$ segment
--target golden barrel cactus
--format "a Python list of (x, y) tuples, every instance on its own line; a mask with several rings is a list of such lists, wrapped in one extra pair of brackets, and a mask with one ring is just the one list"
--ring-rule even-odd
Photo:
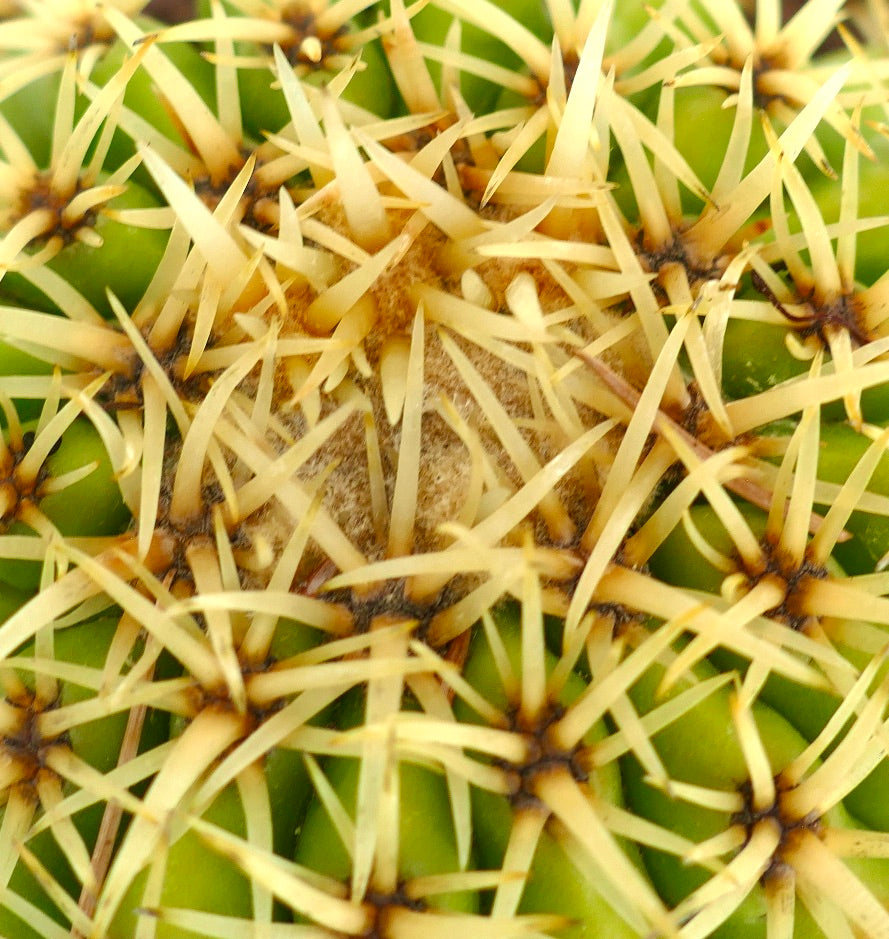
[(696, 937), (889, 937), (889, 574), (889, 263), (889, 9), (884, 2), (692, 0), (204, 0), (175, 26), (150, 18), (139, 0), (6, 0), (0, 13), (0, 934), (8, 939), (368, 939)]

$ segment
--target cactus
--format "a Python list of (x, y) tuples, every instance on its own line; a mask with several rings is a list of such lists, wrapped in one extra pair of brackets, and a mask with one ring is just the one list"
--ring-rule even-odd
[(777, 0), (664, 0), (650, 5), (603, 0), (207, 0), (175, 26), (147, 17), (140, 0), (7, 2), (0, 12), (0, 717), (0, 932), (12, 939), (197, 939), (201, 937), (604, 937), (889, 937), (887, 738), (889, 308), (885, 257), (889, 38), (885, 5), (807, 0), (786, 16)]

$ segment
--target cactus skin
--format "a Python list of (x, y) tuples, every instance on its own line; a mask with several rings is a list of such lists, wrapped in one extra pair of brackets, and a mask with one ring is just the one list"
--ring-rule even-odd
[[(548, 829), (544, 829), (538, 842), (519, 908), (524, 913), (561, 913), (570, 917), (572, 926), (558, 933), (566, 939), (580, 939), (607, 934), (617, 937), (632, 936), (634, 932), (603, 898), (596, 885), (578, 873), (564, 847)], [(473, 817), (477, 849), (482, 866), (488, 868), (502, 867), (512, 825), (523, 812), (534, 814), (535, 808), (483, 790), (474, 790), (473, 795)], [(480, 636), (476, 636), (463, 672), (465, 678), (494, 705), (509, 708), (489, 644)], [(508, 606), (497, 614), (498, 630), (513, 668), (520, 671), (521, 651), (521, 629), (515, 607)], [(623, 803), (620, 775), (616, 765), (610, 764), (596, 770), (588, 785), (599, 796), (619, 805)], [(559, 705), (567, 707), (583, 692), (584, 682), (578, 675), (571, 675), (560, 696)], [(605, 735), (605, 727), (599, 723), (584, 738), (584, 743), (592, 746)], [(551, 671), (557, 659), (552, 654), (546, 654), (547, 665)], [(639, 860), (632, 848), (626, 847), (633, 860)], [(458, 709), (457, 713), (467, 720), (472, 718)]]

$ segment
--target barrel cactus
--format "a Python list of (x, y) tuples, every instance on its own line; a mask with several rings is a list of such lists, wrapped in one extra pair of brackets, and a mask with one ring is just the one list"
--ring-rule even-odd
[(883, 2), (724, 0), (202, 0), (176, 25), (151, 18), (139, 0), (7, 0), (0, 23), (0, 680), (0, 934), (11, 939), (80, 939), (554, 937), (889, 937), (889, 329), (889, 146), (889, 18)]

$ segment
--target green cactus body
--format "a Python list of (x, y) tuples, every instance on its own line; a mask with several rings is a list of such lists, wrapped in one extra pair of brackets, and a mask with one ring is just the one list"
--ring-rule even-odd
[[(644, 817), (657, 821), (696, 843), (704, 842), (735, 826), (747, 826), (747, 843), (755, 836), (758, 813), (749, 806), (749, 769), (734, 725), (730, 692), (723, 687), (685, 714), (682, 720), (657, 733), (652, 739), (672, 779), (718, 790), (744, 792), (745, 808), (734, 814), (682, 802), (651, 786), (643, 777), (638, 765), (629, 759), (623, 768), (628, 801)], [(806, 742), (781, 715), (764, 704), (755, 704), (752, 710), (757, 730), (779, 788), (775, 812), (775, 824), (784, 826), (781, 840), (793, 845), (793, 825), (858, 828), (851, 816), (839, 805), (817, 822), (807, 817), (790, 823), (781, 810), (781, 770), (804, 750)], [(720, 937), (766, 935), (767, 905), (765, 898), (770, 879), (783, 877), (783, 865), (793, 866), (793, 849), (785, 856), (779, 849), (763, 871), (760, 885), (754, 886), (729, 917), (712, 935)], [(652, 877), (672, 903), (680, 904), (692, 891), (706, 883), (710, 875), (697, 866), (660, 851), (643, 852)], [(655, 668), (632, 689), (632, 699), (642, 713), (666, 699), (656, 691), (664, 672)], [(859, 872), (881, 899), (885, 880), (885, 862), (877, 861)], [(795, 921), (794, 936), (821, 936), (821, 929), (802, 908)], [(713, 670), (700, 668), (699, 678), (709, 677)], [(668, 694), (677, 694), (688, 686), (677, 686)]]
[(0, 2), (0, 507), (0, 719), (0, 933), (10, 939), (192, 939), (249, 935), (398, 939), (766, 936), (781, 939), (889, 937), (887, 712), (889, 311), (884, 227), (889, 91), (883, 0), (866, 3), (707, 0), (679, 3), (457, 0), (202, 0), (178, 26), (141, 18), (141, 0)]
[[(196, 833), (187, 831), (169, 846), (166, 856), (164, 885), (160, 898), (162, 904), (172, 906), (185, 906), (190, 909), (207, 910), (247, 919), (252, 915), (252, 907), (249, 886), (236, 865), (214, 855)], [(233, 785), (224, 790), (202, 816), (206, 820), (243, 837), (246, 831), (237, 788)], [(140, 917), (137, 912), (149, 876), (147, 872), (135, 879), (111, 928), (110, 936), (123, 938), (135, 935)], [(193, 939), (200, 934), (160, 924), (155, 931), (156, 939)], [(212, 866), (212, 877), (195, 878), (195, 872), (206, 868), (208, 864)]]
[[(99, 311), (110, 316), (110, 308), (107, 295), (109, 290), (129, 309), (133, 309), (144, 293), (162, 257), (168, 234), (161, 230), (138, 229), (99, 212), (90, 227), (103, 242), (98, 248), (76, 240), (64, 245), (47, 266), (73, 286)], [(7, 274), (0, 283), (0, 294), (22, 305), (52, 312), (60, 312), (55, 304), (23, 275), (13, 271)], [(109, 202), (107, 208), (111, 211), (156, 208), (159, 204), (151, 194), (136, 183), (128, 183), (126, 191)]]
[[(59, 748), (103, 774), (112, 771), (118, 763), (129, 720), (128, 710), (74, 724), (64, 734), (50, 733), (43, 735), (41, 722), (55, 710), (74, 709), (96, 698), (96, 691), (71, 679), (48, 685), (40, 670), (24, 664), (48, 655), (44, 644), (42, 649), (30, 643), (20, 653), (21, 667), (15, 671), (18, 683), (6, 682), (5, 707), (15, 707), (29, 730), (14, 737), (7, 726), (2, 745), (7, 760), (18, 760), (26, 777), (20, 782), (21, 792), (11, 796), (6, 811), (21, 812), (21, 795), (27, 804), (33, 801), (32, 789), (41, 801), (52, 788), (53, 751)], [(7, 885), (16, 900), (0, 909), (0, 927), (7, 936), (45, 936), (53, 922), (65, 922), (57, 906), (25, 860), (16, 861)], [(114, 616), (103, 616), (54, 633), (52, 640), (52, 662), (98, 670), (102, 669), (119, 629)], [(44, 829), (22, 840), (24, 849), (72, 899), (75, 903), (81, 890), (79, 876), (59, 842), (57, 832)], [(63, 819), (90, 850), (96, 844), (105, 806), (100, 801)], [(144, 722), (135, 741), (138, 749), (148, 750), (164, 741), (167, 731), (164, 722), (152, 717)], [(31, 779), (27, 777), (29, 762), (36, 771)], [(23, 902), (31, 903), (36, 911), (29, 913)], [(6, 592), (3, 600), (8, 603), (14, 599)], [(138, 657), (135, 649), (131, 653), (132, 661)], [(43, 803), (44, 811), (52, 806)], [(38, 812), (36, 822), (42, 822)]]
[[(99, 434), (89, 422), (81, 419), (73, 422), (64, 433), (57, 447), (50, 453), (34, 479), (29, 475), (24, 480), (11, 472), (7, 485), (11, 490), (7, 505), (7, 521), (6, 534), (33, 534), (34, 529), (27, 523), (35, 495), (37, 510), (64, 534), (74, 536), (98, 536), (119, 534), (129, 521), (129, 512), (113, 479), (113, 469)], [(0, 578), (14, 586), (35, 588), (40, 578), (40, 562), (3, 558), (0, 562)], [(56, 491), (51, 491), (50, 482), (82, 468), (89, 470), (82, 478), (70, 480), (71, 484)], [(84, 515), (83, 505), (89, 506), (89, 513)]]
[[(560, 936), (582, 939), (596, 935), (631, 936), (634, 932), (603, 897), (600, 886), (577, 874), (565, 846), (545, 827), (540, 836), (519, 907), (523, 913), (561, 913), (572, 919), (573, 925), (559, 932)], [(520, 798), (513, 801), (498, 794), (479, 789), (473, 792), (473, 816), (475, 837), (479, 859), (484, 867), (496, 868), (503, 865), (511, 828), (520, 816), (545, 811), (544, 807), (526, 803)], [(463, 676), (493, 704), (508, 711), (517, 709), (516, 702), (509, 700), (501, 681), (489, 644), (480, 635), (471, 648)], [(589, 782), (590, 791), (607, 803), (621, 805), (623, 800), (620, 776), (615, 763), (594, 769)], [(520, 673), (521, 639), (518, 621), (513, 608), (506, 608), (497, 618), (499, 633), (513, 668)], [(566, 681), (557, 706), (567, 707), (583, 692), (584, 684), (580, 676), (574, 675)], [(586, 734), (582, 743), (593, 747), (607, 732), (601, 723)], [(552, 654), (546, 654), (547, 665), (551, 671), (556, 660)], [(636, 862), (639, 858), (633, 848), (625, 847)]]
[[(399, 825), (399, 878), (403, 880), (435, 874), (455, 873), (459, 868), (446, 790), (442, 777), (422, 767), (403, 764), (399, 769), (400, 820)], [(295, 855), (297, 862), (337, 880), (347, 881), (351, 870), (351, 859), (322, 804), (316, 800), (311, 802), (301, 825)], [(354, 814), (357, 794), (359, 765), (356, 761), (339, 759), (327, 762), (324, 771), (342, 805), (350, 814)], [(459, 913), (473, 913), (478, 905), (472, 893), (445, 893), (430, 899), (430, 904), (437, 909)]]

